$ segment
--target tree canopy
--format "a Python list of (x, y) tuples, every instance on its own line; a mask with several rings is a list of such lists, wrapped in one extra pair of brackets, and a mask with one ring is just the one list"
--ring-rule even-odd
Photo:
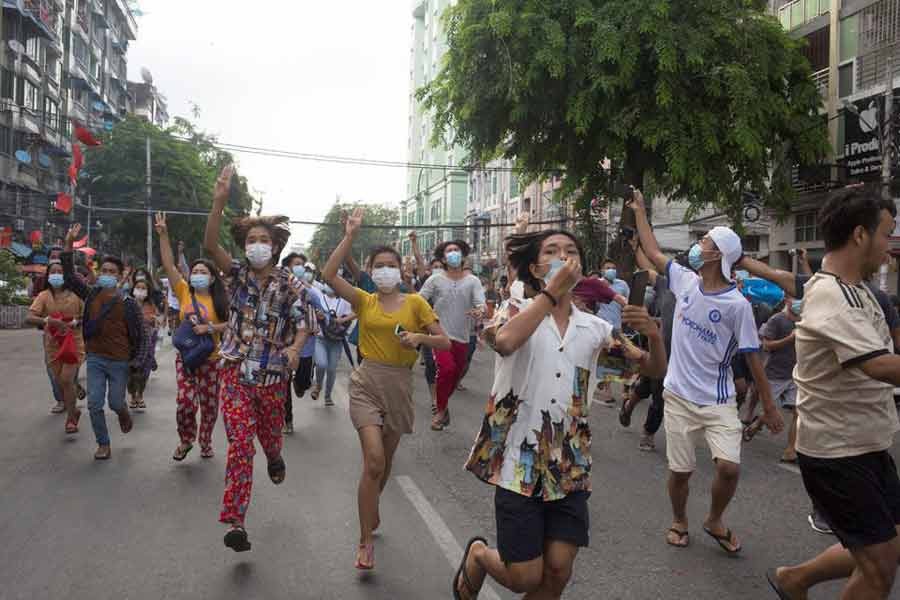
[[(89, 193), (95, 206), (102, 207), (143, 209), (146, 205), (146, 139), (151, 139), (151, 154), (152, 210), (208, 211), (211, 205), (213, 185), (223, 165), (235, 161), (231, 154), (215, 147), (216, 138), (200, 131), (186, 118), (175, 118), (172, 127), (162, 129), (138, 117), (130, 116), (102, 137), (103, 146), (86, 149), (84, 170), (79, 179), (79, 196), (84, 200)], [(146, 253), (146, 214), (107, 212), (97, 209), (93, 219), (102, 219), (110, 247), (143, 261)], [(194, 257), (202, 255), (202, 242), (206, 219), (198, 216), (172, 215), (169, 219), (170, 236), (173, 241), (185, 241), (187, 256)], [(241, 176), (236, 200), (227, 207), (223, 238), (229, 247), (228, 216), (248, 214), (254, 207), (254, 200), (249, 193), (246, 179)], [(158, 258), (158, 249), (154, 243), (154, 253)]]
[(416, 95), (436, 118), (434, 143), (459, 143), (470, 150), (473, 162), (499, 156), (513, 158), (533, 179), (559, 168), (565, 171), (564, 195), (578, 191), (582, 198), (578, 208), (588, 211), (590, 199), (605, 194), (614, 179), (652, 188), (667, 197), (688, 200), (694, 209), (714, 205), (739, 213), (743, 191), (756, 192), (767, 205), (784, 210), (794, 194), (785, 174), (794, 163), (813, 163), (828, 151), (824, 119), (818, 115), (821, 101), (799, 41), (791, 38), (774, 18), (767, 15), (762, 0), (461, 0), (444, 15), (449, 48), (440, 74)]
[[(377, 204), (343, 204), (336, 201), (323, 220), (324, 225), (318, 225), (311, 241), (308, 257), (321, 267), (344, 237), (343, 216), (358, 207), (364, 208), (363, 227), (356, 238), (353, 250), (353, 257), (362, 265), (363, 258), (375, 246), (393, 246), (398, 236), (395, 226), (399, 218), (398, 210)], [(378, 228), (371, 228), (367, 226), (381, 226)]]

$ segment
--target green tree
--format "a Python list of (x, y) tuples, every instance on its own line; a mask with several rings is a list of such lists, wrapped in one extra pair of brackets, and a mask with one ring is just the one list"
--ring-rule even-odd
[(354, 256), (358, 262), (375, 246), (393, 246), (398, 237), (395, 225), (399, 217), (398, 210), (375, 204), (342, 204), (336, 202), (323, 220), (324, 225), (320, 225), (316, 228), (310, 244), (309, 258), (321, 267), (344, 236), (343, 216), (358, 207), (364, 208), (363, 228), (354, 242)]
[(7, 251), (0, 251), (0, 305), (10, 305), (16, 303), (17, 292), (21, 292), (25, 288), (27, 281), (20, 271), (18, 266), (12, 254)]
[[(235, 160), (231, 154), (215, 147), (216, 138), (200, 131), (188, 120), (178, 117), (169, 128), (163, 129), (131, 115), (102, 137), (103, 146), (88, 149), (85, 154), (85, 173), (80, 177), (79, 196), (83, 198), (90, 193), (97, 207), (142, 209), (146, 207), (146, 140), (150, 138), (151, 154), (152, 210), (207, 211), (211, 205), (212, 191), (216, 177), (223, 166)], [(146, 214), (107, 212), (99, 210), (93, 214), (103, 219), (111, 247), (143, 262), (146, 252)], [(171, 239), (185, 241), (188, 258), (202, 256), (202, 240), (206, 221), (204, 217), (171, 215), (169, 222)], [(234, 201), (227, 208), (227, 217), (250, 214), (255, 201), (249, 193), (246, 178), (239, 177)], [(226, 219), (223, 235), (227, 246), (231, 245)], [(154, 245), (155, 260), (158, 265), (158, 248)]]
[(436, 115), (435, 144), (450, 138), (469, 149), (475, 162), (500, 155), (514, 159), (530, 178), (545, 177), (557, 168), (566, 170), (561, 196), (576, 194), (579, 222), (589, 222), (591, 199), (608, 197), (612, 181), (623, 181), (690, 202), (693, 211), (712, 205), (728, 212), (739, 225), (743, 191), (757, 192), (765, 204), (784, 211), (794, 196), (787, 173), (792, 164), (818, 161), (828, 150), (824, 120), (818, 115), (821, 99), (811, 79), (809, 64), (800, 51), (802, 42), (792, 39), (775, 19), (765, 14), (765, 0), (461, 0), (444, 14), (449, 47), (440, 75), (416, 95)]

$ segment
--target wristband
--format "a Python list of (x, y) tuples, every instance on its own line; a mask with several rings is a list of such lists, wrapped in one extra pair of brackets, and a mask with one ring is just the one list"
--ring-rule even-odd
[(556, 298), (554, 296), (544, 289), (540, 291), (540, 294), (546, 296), (550, 301), (554, 307), (558, 306), (558, 302)]

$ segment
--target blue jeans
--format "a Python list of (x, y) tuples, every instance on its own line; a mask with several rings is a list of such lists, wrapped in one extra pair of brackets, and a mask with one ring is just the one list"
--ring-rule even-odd
[(52, 392), (54, 398), (57, 403), (63, 403), (63, 398), (62, 393), (60, 388), (49, 365), (47, 365), (46, 370), (51, 384)]
[(117, 413), (126, 410), (125, 402), (126, 388), (129, 372), (129, 361), (116, 361), (89, 353), (86, 360), (87, 368), (87, 382), (88, 404), (92, 425), (98, 445), (109, 445), (110, 442), (106, 422), (104, 407), (108, 399), (110, 409)]
[(331, 398), (336, 376), (336, 371), (343, 349), (343, 343), (339, 340), (330, 340), (323, 337), (317, 337), (316, 342), (315, 360), (316, 364), (316, 384), (320, 389), (322, 385), (323, 379), (325, 379), (325, 398)]

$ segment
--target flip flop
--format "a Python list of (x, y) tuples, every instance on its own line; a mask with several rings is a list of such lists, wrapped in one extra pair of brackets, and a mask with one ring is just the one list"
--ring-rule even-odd
[(355, 565), (355, 569), (367, 571), (375, 569), (374, 554), (374, 544), (359, 544), (358, 549), (364, 550), (367, 562), (362, 562), (357, 558)]
[(750, 442), (761, 429), (763, 425), (759, 417), (755, 417), (750, 423), (743, 428), (742, 436), (743, 442)]
[(243, 552), (251, 550), (251, 543), (249, 542), (246, 530), (242, 527), (237, 527), (229, 530), (224, 537), (224, 543), (226, 547), (230, 548), (236, 552)]
[(476, 599), (481, 590), (475, 590), (473, 585), (470, 581), (465, 568), (470, 550), (474, 543), (480, 542), (487, 546), (487, 542), (483, 537), (476, 536), (469, 540), (464, 551), (458, 570), (456, 572), (452, 582), (452, 591), (454, 600), (463, 600), (459, 592), (458, 587), (461, 577), (463, 585), (467, 591), (470, 599)]
[(735, 555), (739, 553), (743, 546), (738, 545), (736, 549), (729, 548), (726, 544), (733, 544), (732, 540), (733, 534), (731, 530), (728, 528), (723, 536), (719, 536), (706, 527), (702, 529), (719, 544), (722, 549), (726, 551), (730, 555)]
[(187, 444), (186, 446), (180, 445), (176, 449), (175, 453), (173, 455), (173, 460), (178, 461), (184, 461), (190, 451), (193, 447), (193, 444)]
[(780, 600), (793, 600), (781, 587), (777, 579), (776, 569), (772, 568), (774, 569), (769, 569), (766, 573), (766, 578), (769, 584), (773, 590), (778, 596)]
[(626, 428), (630, 427), (631, 421), (631, 411), (626, 411), (626, 407), (628, 403), (628, 399), (623, 399), (623, 403), (621, 408), (619, 412), (619, 421), (622, 426)]
[(678, 536), (678, 540), (680, 543), (683, 539), (685, 542), (684, 544), (680, 544), (672, 543), (667, 536), (666, 541), (668, 545), (678, 548), (684, 548), (688, 547), (690, 540), (688, 531), (682, 531), (675, 528), (670, 528), (667, 533), (674, 533)]
[(277, 485), (282, 483), (284, 481), (286, 474), (286, 464), (281, 456), (273, 461), (269, 462), (267, 468), (268, 474), (272, 482)]

